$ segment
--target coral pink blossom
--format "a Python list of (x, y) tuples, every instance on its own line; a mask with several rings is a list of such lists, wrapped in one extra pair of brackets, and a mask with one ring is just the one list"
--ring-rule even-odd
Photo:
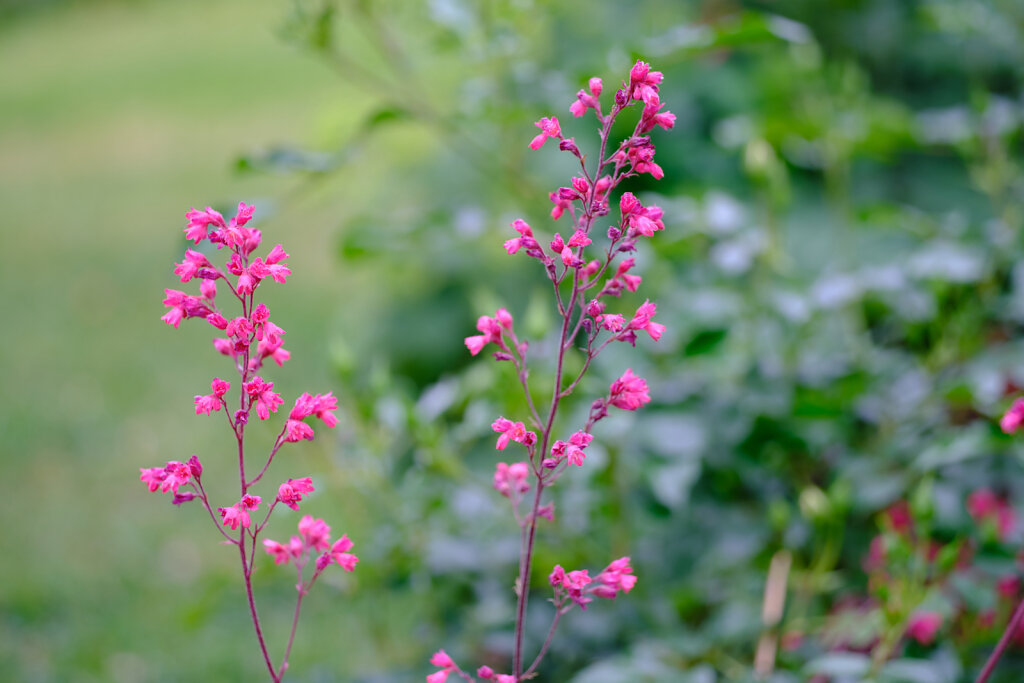
[(941, 614), (931, 611), (923, 611), (913, 615), (909, 621), (906, 632), (908, 636), (923, 645), (931, 644), (934, 640), (937, 633), (943, 622), (943, 618)]
[(536, 434), (531, 431), (527, 431), (523, 422), (514, 422), (503, 417), (499, 417), (491, 426), (494, 431), (500, 434), (495, 445), (497, 450), (504, 450), (511, 440), (523, 444), (529, 447), (536, 443)]
[(971, 493), (967, 500), (967, 509), (972, 518), (979, 524), (995, 523), (1000, 540), (1006, 540), (1015, 526), (1015, 514), (1008, 502), (998, 496), (992, 491), (988, 489), (980, 489)]
[(513, 326), (513, 318), (506, 309), (500, 307), (493, 318), (486, 316), (482, 316), (478, 319), (476, 328), (484, 334), (464, 338), (465, 344), (473, 356), (477, 355), (487, 343), (496, 343), (504, 352), (509, 350), (502, 337), (503, 330), (511, 331)]
[(541, 133), (534, 137), (529, 144), (530, 149), (538, 150), (545, 142), (549, 137), (560, 138), (562, 137), (559, 123), (556, 117), (543, 117), (534, 124), (541, 129)]
[(635, 376), (630, 368), (610, 386), (610, 403), (614, 406), (626, 410), (635, 410), (650, 401), (647, 384), (643, 379)]
[(188, 282), (195, 277), (200, 268), (212, 268), (212, 264), (208, 260), (204, 254), (188, 248), (185, 253), (185, 257), (182, 263), (175, 263), (174, 274), (179, 275), (182, 283)]
[(345, 534), (332, 545), (329, 553), (330, 557), (340, 566), (346, 571), (350, 572), (354, 571), (355, 567), (359, 560), (356, 556), (348, 552), (353, 546), (352, 542)]
[(255, 401), (258, 417), (264, 420), (269, 419), (270, 412), (276, 412), (278, 406), (284, 403), (279, 393), (273, 392), (273, 383), (265, 381), (257, 375), (245, 385), (245, 389), (250, 398), (250, 401)]
[(211, 383), (213, 393), (206, 395), (198, 395), (194, 397), (195, 410), (196, 414), (209, 414), (220, 410), (224, 402), (222, 398), (226, 392), (230, 389), (230, 383), (219, 378), (215, 378)]
[(239, 502), (228, 508), (218, 508), (223, 520), (223, 524), (234, 530), (240, 525), (244, 528), (248, 528), (251, 524), (249, 512), (258, 509), (261, 502), (261, 497), (245, 494)]
[(300, 521), (298, 525), (298, 529), (308, 547), (314, 548), (318, 551), (326, 550), (329, 546), (330, 527), (321, 519), (314, 519), (311, 515), (306, 515)]
[(525, 462), (521, 462), (510, 465), (502, 462), (497, 464), (492, 486), (503, 496), (512, 498), (528, 491), (531, 487), (527, 481), (529, 473), (529, 465)]
[(594, 581), (586, 570), (578, 570), (566, 573), (560, 565), (556, 565), (549, 576), (549, 583), (556, 588), (556, 597), (559, 589), (565, 590), (573, 601), (583, 609), (586, 609), (586, 604), (592, 601), (585, 594), (586, 587)]
[(193, 208), (186, 214), (186, 218), (190, 221), (185, 229), (185, 237), (192, 240), (197, 244), (208, 236), (208, 230), (211, 225), (216, 227), (223, 228), (227, 227), (222, 215), (210, 207), (206, 207), (206, 210), (197, 210)]
[(657, 309), (657, 305), (647, 300), (637, 310), (633, 318), (628, 325), (626, 329), (635, 330), (646, 330), (653, 340), (658, 341), (665, 329), (664, 325), (652, 322), (651, 319), (656, 313)]
[(263, 542), (265, 551), (270, 554), (273, 555), (275, 564), (286, 564), (291, 557), (289, 550), (287, 547), (275, 541), (266, 538)]
[(633, 588), (637, 580), (630, 565), (630, 558), (626, 556), (614, 561), (595, 578), (597, 585), (591, 590), (596, 597), (611, 599), (615, 598), (620, 590), (626, 594)]
[(277, 500), (294, 510), (299, 510), (298, 503), (302, 501), (304, 494), (309, 494), (315, 490), (310, 477), (306, 477), (299, 479), (289, 479), (280, 485), (278, 491)]
[(630, 96), (635, 100), (642, 100), (647, 104), (658, 104), (658, 87), (663, 79), (663, 73), (650, 70), (650, 66), (642, 61), (637, 61), (630, 71)]
[(1011, 434), (1017, 431), (1024, 422), (1024, 398), (1017, 398), (1001, 419), (1000, 424), (1002, 430), (1007, 434)]

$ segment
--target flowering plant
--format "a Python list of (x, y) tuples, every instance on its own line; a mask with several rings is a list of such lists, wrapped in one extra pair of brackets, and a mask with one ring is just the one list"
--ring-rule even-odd
[[(549, 139), (558, 140), (560, 149), (578, 158), (581, 174), (551, 194), (553, 220), (569, 215), (571, 235), (566, 239), (556, 232), (545, 248), (525, 221), (518, 219), (511, 224), (518, 235), (503, 244), (509, 255), (521, 252), (540, 262), (553, 287), (554, 301), (561, 323), (555, 354), (555, 370), (550, 402), (546, 406), (535, 403), (529, 380), (528, 343), (516, 334), (513, 316), (504, 308), (477, 321), (478, 334), (464, 339), (472, 356), (493, 343), (495, 360), (512, 363), (525, 396), (527, 416), (524, 422), (500, 416), (490, 426), (498, 434), (496, 448), (503, 451), (514, 442), (525, 449), (526, 461), (496, 464), (493, 487), (510, 502), (521, 536), (512, 674), (499, 674), (486, 665), (475, 670), (479, 679), (513, 683), (533, 677), (551, 643), (561, 617), (577, 605), (583, 611), (594, 597), (611, 599), (632, 589), (637, 581), (628, 556), (614, 560), (593, 578), (587, 569), (567, 571), (557, 564), (547, 577), (553, 592), (554, 617), (548, 635), (531, 664), (524, 657), (524, 632), (538, 520), (554, 521), (554, 503), (544, 501), (544, 495), (571, 466), (583, 466), (595, 423), (608, 416), (610, 407), (633, 412), (650, 401), (647, 383), (628, 369), (612, 383), (606, 395), (593, 401), (585, 423), (566, 438), (557, 439), (556, 422), (562, 403), (578, 388), (594, 359), (613, 342), (636, 343), (639, 331), (658, 341), (666, 327), (653, 321), (658, 307), (647, 299), (628, 320), (622, 313), (605, 313), (609, 297), (637, 291), (643, 279), (632, 272), (636, 259), (618, 257), (634, 252), (638, 241), (664, 228), (661, 208), (644, 204), (629, 191), (620, 195), (618, 210), (606, 232), (607, 242), (592, 259), (586, 250), (598, 235), (597, 220), (612, 213), (609, 202), (613, 191), (627, 178), (647, 173), (659, 180), (665, 174), (654, 160), (655, 148), (648, 133), (656, 127), (673, 128), (675, 117), (659, 100), (662, 75), (639, 60), (615, 95), (610, 112), (604, 113), (600, 99), (603, 88), (601, 78), (591, 78), (569, 109), (578, 118), (593, 110), (600, 125), (599, 153), (591, 166), (572, 138), (564, 137), (557, 117), (543, 117), (535, 124), (541, 131), (528, 145), (538, 151)], [(631, 135), (609, 152), (611, 130), (620, 112), (640, 102), (642, 111)], [(427, 676), (428, 683), (443, 683), (452, 673), (469, 682), (475, 680), (441, 649), (430, 660), (439, 670)], [(571, 352), (583, 355), (579, 371), (570, 376), (565, 362)]]
[[(297, 574), (297, 597), (291, 630), (280, 665), (275, 666), (264, 639), (252, 589), (257, 543), (278, 503), (297, 511), (304, 497), (315, 491), (311, 477), (290, 478), (279, 485), (261, 520), (253, 517), (263, 506), (263, 497), (250, 492), (266, 473), (283, 445), (315, 438), (314, 430), (305, 420), (316, 416), (327, 428), (336, 426), (337, 399), (330, 393), (298, 396), (256, 475), (251, 475), (251, 462), (247, 463), (245, 431), (253, 412), (258, 420), (268, 420), (284, 401), (273, 385), (257, 374), (268, 359), (280, 366), (291, 357), (283, 345), (285, 330), (270, 320), (269, 307), (255, 300), (255, 291), (265, 282), (285, 283), (292, 271), (285, 262), (289, 257), (279, 243), (264, 256), (252, 257), (262, 241), (261, 231), (248, 226), (255, 207), (241, 203), (230, 222), (212, 208), (187, 212), (186, 238), (230, 253), (223, 269), (215, 266), (204, 252), (188, 249), (173, 271), (183, 283), (200, 280), (199, 297), (175, 289), (165, 289), (164, 305), (169, 309), (161, 318), (176, 329), (184, 318), (201, 318), (225, 335), (213, 338), (214, 349), (231, 359), (239, 378), (238, 407), (232, 412), (227, 402), (232, 383), (217, 377), (211, 381), (211, 393), (194, 397), (195, 415), (210, 415), (223, 410), (236, 441), (240, 490), (238, 502), (214, 509), (203, 483), (203, 466), (195, 454), (184, 463), (172, 460), (161, 467), (140, 468), (140, 479), (153, 492), (172, 493), (174, 506), (199, 500), (228, 544), (237, 547), (250, 615), (265, 664), (273, 682), (280, 682), (287, 668), (304, 596), (330, 564), (337, 563), (346, 571), (353, 571), (359, 558), (349, 552), (353, 544), (345, 534), (332, 543), (330, 528), (324, 521), (305, 514), (298, 524), (298, 533), (285, 544), (265, 538), (261, 544), (277, 565), (292, 562)], [(218, 281), (228, 290), (240, 309), (240, 314), (229, 318), (218, 304)], [(306, 566), (313, 562), (312, 574), (306, 576)]]

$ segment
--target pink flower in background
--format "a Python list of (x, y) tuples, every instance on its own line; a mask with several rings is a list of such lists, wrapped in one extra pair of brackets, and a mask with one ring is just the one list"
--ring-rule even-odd
[(995, 525), (1000, 539), (1005, 541), (1012, 532), (1015, 525), (1015, 514), (1013, 509), (1007, 501), (999, 497), (989, 489), (979, 489), (969, 495), (967, 501), (967, 509), (972, 518), (979, 524), (990, 523)]
[(477, 329), (484, 334), (464, 338), (465, 344), (473, 356), (477, 355), (487, 343), (495, 343), (503, 350), (508, 350), (503, 338), (503, 330), (511, 331), (513, 324), (512, 316), (502, 307), (496, 312), (495, 317), (481, 316), (477, 322)]
[(311, 515), (306, 515), (300, 521), (298, 525), (298, 529), (308, 547), (312, 547), (318, 551), (324, 551), (330, 546), (330, 527), (321, 519), (314, 519)]
[(927, 645), (933, 642), (937, 633), (943, 622), (943, 618), (941, 614), (931, 611), (923, 611), (914, 614), (908, 623), (906, 635), (923, 645)]
[(601, 598), (614, 599), (620, 591), (627, 593), (635, 586), (637, 579), (630, 564), (630, 558), (626, 556), (614, 561), (599, 574), (595, 580), (597, 584), (592, 590), (594, 595)]
[(647, 384), (643, 379), (635, 376), (630, 368), (610, 386), (610, 403), (614, 406), (626, 410), (635, 410), (650, 401)]
[(273, 556), (275, 564), (284, 564), (288, 563), (291, 557), (291, 553), (287, 547), (275, 541), (266, 538), (263, 542), (265, 551)]
[(354, 571), (355, 567), (359, 560), (356, 556), (348, 552), (353, 546), (352, 542), (345, 534), (332, 545), (329, 553), (331, 558), (346, 571), (350, 572)]
[(538, 150), (545, 142), (549, 137), (560, 138), (562, 137), (559, 123), (556, 117), (543, 117), (534, 124), (541, 129), (541, 133), (534, 137), (529, 144), (530, 149)]
[(1000, 424), (1002, 430), (1008, 434), (1014, 434), (1024, 422), (1024, 398), (1017, 398), (1001, 419)]
[(525, 462), (515, 463), (511, 465), (501, 462), (496, 465), (496, 470), (493, 480), (493, 487), (502, 495), (509, 498), (520, 495), (530, 489), (530, 485), (527, 481), (530, 472), (529, 465)]

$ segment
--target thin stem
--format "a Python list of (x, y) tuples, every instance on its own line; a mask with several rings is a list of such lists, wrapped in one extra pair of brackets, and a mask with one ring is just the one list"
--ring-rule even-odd
[[(534, 462), (533, 467), (537, 482), (532, 510), (525, 531), (525, 552), (521, 552), (519, 590), (517, 606), (513, 663), (513, 673), (518, 681), (522, 675), (523, 637), (538, 513), (545, 484), (542, 472), (538, 470), (538, 463)], [(548, 418), (543, 430), (538, 459), (542, 460), (548, 448), (562, 394), (563, 371), (573, 314), (578, 298), (582, 294), (580, 269), (573, 269), (572, 290), (567, 306), (563, 304), (559, 289), (560, 278), (552, 278), (559, 310), (563, 317), (563, 321), (558, 348), (556, 369)], [(600, 153), (597, 163), (598, 173), (604, 165), (608, 139), (612, 124), (621, 107), (615, 105), (611, 113), (602, 122)], [(593, 211), (596, 198), (597, 186), (596, 182), (591, 185), (580, 221), (585, 233), (589, 232), (595, 218)]]
[(546, 653), (553, 639), (563, 609), (558, 605), (556, 605), (555, 615), (547, 637), (539, 653), (529, 668), (524, 672), (523, 676), (527, 677), (534, 672), (539, 665)]
[(195, 482), (198, 487), (201, 501), (208, 512), (217, 529), (227, 540), (233, 544), (238, 544), (238, 540), (230, 536), (222, 527), (211, 507), (208, 501), (207, 495), (200, 482), (197, 478)]
[(976, 680), (976, 683), (986, 683), (1010, 641), (1017, 632), (1024, 620), (1024, 601), (1023, 599), (1016, 609), (1010, 621), (991, 655)]
[(288, 667), (288, 663), (296, 632), (299, 619), (302, 601), (307, 589), (303, 584), (302, 577), (302, 568), (298, 569), (298, 583), (299, 589), (291, 629), (282, 664), (279, 670), (278, 675), (279, 680), (283, 676)]
[(287, 428), (287, 421), (275, 441), (275, 445), (268, 457), (268, 458), (260, 472), (245, 486), (247, 487), (251, 487), (260, 480), (267, 470), (280, 448), (285, 442), (282, 438)]
[(264, 639), (253, 595), (251, 579), (251, 573), (248, 569), (248, 564), (246, 556), (244, 540), (244, 534), (245, 530), (243, 529), (243, 537), (240, 537), (238, 544), (240, 552), (240, 556), (246, 588), (247, 597), (250, 609), (250, 614), (258, 639), (260, 647), (262, 653), (268, 670), (274, 683), (279, 683), (280, 677), (276, 672), (269, 655)]

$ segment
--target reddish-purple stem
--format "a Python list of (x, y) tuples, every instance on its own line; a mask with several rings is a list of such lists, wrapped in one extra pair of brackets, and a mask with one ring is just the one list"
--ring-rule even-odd
[(1024, 622), (1024, 601), (1023, 599), (1016, 609), (1010, 621), (991, 655), (974, 683), (986, 683), (1010, 641)]
[[(539, 462), (532, 461), (536, 482), (533, 506), (522, 538), (526, 547), (522, 549), (520, 559), (513, 664), (513, 674), (519, 681), (523, 674), (523, 638), (538, 514), (543, 491), (546, 485)], [(572, 316), (579, 296), (582, 292), (579, 270), (574, 270), (571, 295), (567, 305), (563, 305), (558, 285), (562, 278), (553, 278), (556, 298), (563, 321), (559, 342), (552, 398), (547, 421), (542, 432), (538, 460), (542, 460), (548, 449), (560, 401), (563, 396), (562, 386), (565, 354), (571, 338), (570, 333)], [(616, 104), (611, 113), (602, 122), (600, 153), (597, 166), (598, 175), (604, 165), (608, 139), (613, 121), (621, 108)], [(592, 181), (580, 225), (587, 234), (595, 219), (592, 208), (596, 199), (597, 183)], [(531, 667), (531, 671), (541, 662), (539, 657)], [(606, 191), (611, 193), (612, 186)]]

